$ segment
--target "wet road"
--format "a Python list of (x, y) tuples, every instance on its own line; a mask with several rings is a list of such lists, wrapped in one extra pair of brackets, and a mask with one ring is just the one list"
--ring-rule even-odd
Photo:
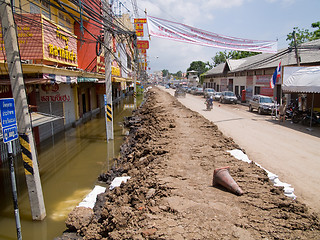
[[(133, 98), (128, 98), (115, 105), (113, 110), (114, 114), (114, 140), (107, 143), (106, 140), (105, 119), (103, 114), (98, 116), (87, 122), (51, 138), (42, 143), (38, 149), (38, 159), (47, 217), (44, 221), (38, 222), (32, 221), (31, 213), (21, 161), (16, 159), (16, 174), (18, 189), (18, 200), (22, 229), (22, 235), (23, 239), (31, 240), (36, 239), (52, 239), (60, 235), (66, 229), (64, 222), (68, 214), (92, 189), (97, 183), (97, 178), (100, 173), (109, 168), (112, 164), (112, 159), (117, 156), (124, 137), (125, 131), (119, 123), (123, 121), (123, 116), (131, 116), (132, 110)], [(3, 164), (0, 169), (0, 183), (1, 193), (0, 204), (1, 208), (0, 215), (0, 240), (16, 239), (16, 232), (12, 201), (8, 168), (6, 164)], [(141, 98), (137, 100), (138, 104), (141, 102)]]
[[(319, 190), (320, 174), (320, 163), (319, 159), (320, 153), (320, 127), (314, 127), (312, 131), (307, 130), (307, 127), (299, 124), (292, 124), (289, 120), (282, 124), (275, 120), (269, 115), (260, 115), (255, 112), (248, 112), (248, 106), (228, 104), (221, 104), (214, 102), (213, 110), (206, 112), (203, 96), (195, 96), (188, 93), (186, 97), (177, 99), (188, 108), (201, 114), (206, 118), (216, 124), (225, 135), (233, 138), (238, 145), (245, 150), (250, 160), (252, 160), (260, 164), (268, 170), (278, 175), (281, 181), (291, 184), (298, 199), (303, 201), (314, 211), (320, 214), (320, 208), (319, 204), (320, 194)], [(173, 94), (175, 90), (160, 88)]]

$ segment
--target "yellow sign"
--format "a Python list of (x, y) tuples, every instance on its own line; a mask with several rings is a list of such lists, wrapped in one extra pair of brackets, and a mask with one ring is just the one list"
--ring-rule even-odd
[(120, 77), (121, 75), (120, 69), (121, 68), (112, 66), (111, 68), (112, 74), (113, 76), (117, 76)]

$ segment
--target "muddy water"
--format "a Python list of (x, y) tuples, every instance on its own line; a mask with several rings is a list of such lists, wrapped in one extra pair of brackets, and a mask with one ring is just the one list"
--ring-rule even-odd
[[(133, 98), (128, 98), (119, 103), (114, 106), (114, 140), (107, 143), (106, 138), (105, 122), (104, 115), (99, 115), (87, 122), (51, 138), (40, 145), (38, 149), (38, 158), (43, 191), (47, 214), (46, 220), (40, 222), (32, 221), (30, 207), (24, 179), (23, 168), (19, 159), (15, 160), (16, 174), (18, 189), (18, 201), (21, 220), (22, 237), (27, 240), (40, 239), (53, 239), (58, 236), (65, 230), (65, 226), (64, 222), (68, 214), (92, 189), (97, 183), (97, 176), (112, 165), (112, 159), (119, 155), (119, 149), (126, 131), (121, 125), (124, 116), (131, 116), (132, 110)], [(0, 168), (0, 240), (16, 239), (16, 232), (8, 169), (5, 163)], [(138, 99), (138, 105), (142, 99)]]

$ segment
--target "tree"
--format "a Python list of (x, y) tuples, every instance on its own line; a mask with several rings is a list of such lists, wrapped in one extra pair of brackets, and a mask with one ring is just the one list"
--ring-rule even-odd
[[(299, 44), (310, 41), (318, 39), (320, 39), (320, 21), (313, 23), (311, 25), (312, 28), (316, 28), (315, 29), (313, 32), (308, 30), (309, 29), (299, 29), (298, 27), (294, 27), (294, 31), (296, 35), (296, 43)], [(286, 40), (289, 41), (289, 46), (293, 47), (294, 45), (294, 40), (293, 33), (289, 33)]]
[(182, 71), (178, 71), (176, 74), (177, 78), (182, 78)]
[(197, 71), (198, 76), (199, 76), (207, 71), (211, 69), (211, 66), (209, 62), (205, 62), (207, 63), (200, 61), (193, 61), (190, 65), (190, 66), (187, 70), (187, 72), (192, 70)]
[(165, 77), (169, 76), (169, 71), (167, 69), (163, 69), (165, 70), (162, 70), (162, 74), (164, 78)]
[(212, 59), (214, 63), (214, 66), (216, 66), (222, 63), (226, 62), (227, 59), (238, 59), (245, 58), (251, 56), (255, 56), (253, 55), (261, 54), (256, 52), (240, 51), (232, 51), (226, 52), (228, 51), (221, 52), (221, 51), (217, 53), (216, 54)]

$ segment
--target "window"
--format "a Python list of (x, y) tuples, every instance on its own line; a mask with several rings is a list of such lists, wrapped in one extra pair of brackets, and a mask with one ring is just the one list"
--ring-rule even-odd
[(260, 95), (260, 86), (255, 86), (254, 90), (254, 94), (258, 95), (259, 93)]

